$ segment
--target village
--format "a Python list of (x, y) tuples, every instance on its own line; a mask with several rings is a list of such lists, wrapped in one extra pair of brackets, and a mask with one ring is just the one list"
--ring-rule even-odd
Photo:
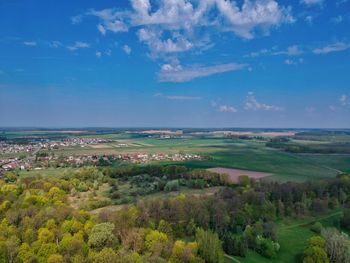
[[(63, 155), (47, 151), (58, 149), (64, 147), (72, 147), (76, 146), (83, 147), (105, 143), (117, 142), (118, 141), (98, 138), (68, 138), (60, 140), (50, 140), (44, 139), (38, 140), (34, 140), (24, 143), (11, 143), (3, 141), (0, 142), (0, 176), (7, 171), (18, 170), (38, 170), (50, 167), (80, 167), (86, 165), (108, 165), (115, 161), (128, 162), (135, 164), (144, 164), (157, 161), (169, 161), (178, 162), (192, 160), (202, 160), (201, 156), (196, 154), (182, 153), (178, 153), (170, 154), (161, 152), (157, 153), (138, 152), (114, 154), (79, 154)], [(115, 147), (124, 147), (128, 144), (118, 143)]]

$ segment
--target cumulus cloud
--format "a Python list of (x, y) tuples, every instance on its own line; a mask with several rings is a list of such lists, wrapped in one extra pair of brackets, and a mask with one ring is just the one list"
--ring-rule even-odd
[(154, 97), (158, 97), (171, 100), (200, 100), (201, 98), (202, 97), (192, 96), (176, 95), (165, 95), (161, 93), (158, 93), (154, 94)]
[(235, 107), (226, 105), (221, 105), (218, 107), (218, 111), (220, 112), (233, 113), (239, 112), (238, 111)]
[(232, 32), (241, 38), (250, 39), (254, 38), (257, 31), (268, 33), (270, 29), (275, 28), (285, 23), (293, 23), (295, 20), (291, 13), (291, 8), (288, 6), (280, 6), (276, 0), (254, 0), (256, 1), (244, 0), (241, 5), (237, 1), (215, 0), (203, 0), (199, 1), (193, 0), (164, 0), (160, 1), (140, 0), (130, 0), (131, 8), (126, 10), (121, 11), (113, 8), (100, 10), (96, 10), (92, 9), (82, 15), (87, 16), (94, 16), (98, 18), (99, 22), (97, 26), (98, 30), (104, 35), (107, 31), (116, 32), (124, 32), (133, 27), (138, 27), (138, 36), (141, 41), (148, 45), (152, 53), (163, 52), (183, 52), (199, 46), (203, 46), (203, 36), (197, 33), (200, 31), (210, 35), (208, 28), (216, 29), (213, 31)]
[(336, 42), (338, 43), (331, 44), (324, 47), (314, 49), (313, 52), (313, 53), (318, 54), (326, 54), (334, 52), (337, 52), (346, 50), (350, 48), (350, 44), (342, 42)]
[(67, 49), (71, 51), (74, 51), (80, 49), (89, 48), (90, 46), (90, 44), (84, 42), (78, 41), (77, 41), (72, 45), (67, 46)]
[(284, 108), (278, 106), (265, 104), (265, 103), (258, 102), (253, 92), (249, 92), (247, 96), (245, 105), (244, 109), (247, 110), (260, 111), (258, 110), (269, 111), (284, 111)]
[(129, 54), (127, 55), (131, 54), (132, 50), (128, 45), (124, 45), (123, 47), (123, 51), (127, 54)]
[(23, 44), (27, 46), (37, 46), (37, 42), (35, 41), (24, 41)]
[(121, 12), (114, 9), (108, 9), (98, 10), (92, 9), (85, 13), (85, 15), (94, 16), (99, 18), (100, 22), (97, 26), (97, 28), (101, 34), (105, 35), (107, 31), (110, 31), (115, 33), (120, 32), (124, 32), (128, 31), (128, 26), (123, 20), (126, 15), (126, 13), (125, 12)]
[(236, 1), (217, 0), (216, 3), (221, 15), (228, 21), (228, 28), (238, 35), (244, 38), (251, 39), (254, 37), (254, 29), (259, 28), (266, 30), (272, 27), (276, 27), (284, 23), (293, 23), (295, 20), (291, 14), (291, 9), (288, 7), (281, 7), (276, 1), (270, 0), (262, 1), (251, 1), (245, 0), (241, 8), (239, 8)]
[(307, 6), (322, 5), (324, 0), (301, 0), (300, 3)]
[(215, 74), (232, 71), (243, 70), (244, 68), (248, 65), (244, 64), (229, 63), (227, 64), (222, 64), (211, 66), (193, 66), (185, 68), (180, 65), (163, 64), (161, 70), (158, 74), (158, 82), (185, 82), (190, 81), (194, 79), (209, 76)]

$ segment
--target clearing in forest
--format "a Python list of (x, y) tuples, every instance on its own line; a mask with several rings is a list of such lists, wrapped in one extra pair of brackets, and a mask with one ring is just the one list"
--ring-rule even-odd
[(237, 169), (225, 168), (218, 167), (216, 168), (212, 168), (208, 169), (209, 171), (221, 174), (225, 174), (228, 175), (228, 179), (233, 183), (237, 183), (239, 179), (240, 176), (247, 176), (250, 178), (258, 179), (269, 176), (271, 176), (274, 174), (269, 173), (253, 171)]

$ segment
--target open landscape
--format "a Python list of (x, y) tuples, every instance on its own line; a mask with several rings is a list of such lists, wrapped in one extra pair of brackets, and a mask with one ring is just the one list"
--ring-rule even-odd
[(350, 263), (350, 0), (80, 0), (68, 1), (46, 0), (0, 0), (0, 263)]
[[(2, 193), (8, 187), (25, 183), (32, 192), (35, 182), (45, 182), (49, 184), (60, 185), (66, 206), (79, 211), (83, 208), (92, 220), (109, 215), (115, 220), (115, 216), (125, 213), (133, 207), (142, 213), (143, 209), (155, 202), (159, 205), (178, 200), (197, 200), (201, 202), (214, 202), (214, 207), (231, 218), (232, 222), (221, 219), (209, 222), (223, 229), (218, 232), (224, 249), (222, 260), (226, 262), (300, 262), (309, 239), (317, 235), (316, 225), (349, 233), (345, 221), (349, 213), (345, 205), (348, 195), (345, 188), (340, 188), (341, 193), (325, 200), (322, 193), (316, 200), (312, 193), (295, 196), (297, 203), (291, 203), (282, 196), (291, 190), (295, 192), (321, 187), (319, 183), (333, 185), (337, 180), (342, 184), (350, 180), (346, 174), (350, 172), (350, 154), (344, 153), (350, 146), (350, 131), (346, 130), (275, 130), (220, 131), (192, 130), (152, 130), (152, 132), (141, 130), (63, 130), (19, 130), (2, 129), (0, 154), (1, 164), (0, 171), (3, 182)], [(238, 207), (233, 207), (234, 211), (232, 215), (225, 200), (227, 194), (231, 195), (238, 192), (244, 205), (241, 211), (251, 223), (247, 224), (243, 234), (236, 215)], [(247, 231), (259, 231), (259, 227), (266, 232), (264, 242), (271, 242), (272, 250), (268, 252), (256, 247), (258, 240), (250, 244)], [(262, 204), (251, 210), (259, 200), (257, 191), (281, 191), (281, 199), (270, 199), (267, 195)], [(168, 218), (168, 230), (176, 231), (178, 222)], [(171, 236), (177, 236), (192, 240), (195, 236), (173, 232)], [(283, 145), (298, 145), (298, 151), (291, 151)], [(3, 199), (4, 215), (10, 216), (5, 199)], [(280, 190), (275, 189), (267, 190), (278, 181)], [(227, 236), (227, 231), (232, 231), (232, 236)], [(249, 198), (257, 199), (252, 204)]]

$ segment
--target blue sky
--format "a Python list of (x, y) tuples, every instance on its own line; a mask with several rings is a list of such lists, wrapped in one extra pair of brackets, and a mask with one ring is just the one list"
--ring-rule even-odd
[(350, 128), (350, 0), (303, 0), (297, 1), (255, 0), (199, 0), (100, 0), (55, 1), (51, 0), (2, 0), (0, 7), (0, 126), (82, 127), (86, 126), (145, 127), (308, 127)]

